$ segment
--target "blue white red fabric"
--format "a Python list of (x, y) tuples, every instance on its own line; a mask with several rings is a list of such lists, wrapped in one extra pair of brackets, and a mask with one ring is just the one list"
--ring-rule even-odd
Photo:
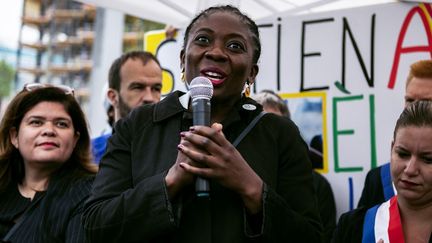
[(363, 227), (363, 232), (362, 243), (375, 243), (381, 239), (386, 243), (404, 243), (404, 236), (401, 221), (400, 214), (397, 202), (397, 195), (389, 200), (381, 204), (371, 208), (367, 211), (365, 217)]

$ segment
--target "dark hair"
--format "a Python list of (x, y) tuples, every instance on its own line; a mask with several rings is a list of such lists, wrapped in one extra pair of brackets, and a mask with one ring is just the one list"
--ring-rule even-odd
[(262, 90), (257, 94), (252, 97), (255, 100), (264, 107), (271, 107), (276, 109), (279, 110), (282, 115), (286, 117), (290, 118), (290, 113), (287, 105), (283, 99), (277, 94), (274, 91), (270, 90)]
[(409, 73), (407, 79), (406, 83), (406, 87), (408, 86), (411, 81), (414, 77), (432, 79), (432, 60), (420, 60), (411, 64)]
[(67, 113), (70, 115), (76, 133), (79, 133), (79, 138), (69, 160), (61, 168), (67, 168), (68, 171), (75, 171), (81, 174), (93, 174), (97, 172), (97, 167), (92, 161), (90, 146), (90, 138), (86, 119), (84, 114), (75, 98), (71, 95), (58, 88), (52, 87), (41, 88), (31, 91), (24, 90), (18, 93), (12, 100), (8, 106), (0, 123), (0, 191), (13, 181), (20, 183), (24, 176), (24, 165), (22, 157), (18, 149), (13, 146), (10, 137), (10, 132), (14, 127), (18, 131), (22, 120), (26, 113), (38, 104), (42, 102), (54, 102), (62, 104)]
[(110, 104), (107, 110), (107, 119), (108, 117), (107, 121), (111, 128), (112, 127), (113, 127), (115, 121), (114, 116), (114, 109), (113, 105)]
[(397, 120), (396, 125), (394, 130), (393, 139), (395, 139), (399, 128), (410, 126), (421, 127), (432, 127), (432, 101), (421, 100), (414, 102), (407, 106), (403, 111)]
[(185, 31), (183, 47), (185, 51), (188, 40), (190, 31), (197, 21), (202, 18), (207, 17), (213, 13), (218, 12), (228, 12), (233, 14), (239, 17), (241, 21), (248, 26), (252, 34), (252, 38), (254, 42), (255, 46), (253, 57), (253, 63), (256, 65), (260, 57), (261, 51), (261, 44), (260, 40), (258, 27), (255, 22), (246, 15), (242, 13), (239, 9), (230, 5), (222, 5), (218, 6), (214, 6), (206, 9), (201, 12), (193, 19), (187, 27)]
[(120, 91), (120, 82), (121, 84), (120, 72), (121, 68), (126, 61), (130, 59), (138, 59), (142, 61), (143, 65), (145, 65), (151, 60), (155, 61), (159, 66), (160, 68), (160, 64), (156, 57), (151, 53), (146, 51), (133, 51), (125, 53), (115, 60), (110, 67), (108, 81), (109, 79), (109, 88), (111, 88), (115, 90)]

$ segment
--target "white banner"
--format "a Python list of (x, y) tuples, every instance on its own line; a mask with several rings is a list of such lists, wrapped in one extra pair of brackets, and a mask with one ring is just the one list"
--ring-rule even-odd
[[(365, 176), (370, 169), (389, 161), (393, 129), (398, 116), (403, 109), (405, 82), (410, 64), (421, 59), (430, 59), (432, 55), (432, 9), (430, 4), (393, 3), (359, 8), (296, 16), (278, 16), (258, 21), (263, 49), (259, 65), (260, 69), (253, 91), (257, 92), (263, 89), (270, 89), (275, 91), (288, 101), (293, 120), (298, 124), (307, 143), (317, 135), (323, 137), (323, 161), (319, 171), (328, 179), (332, 186), (337, 205), (338, 215), (356, 206), (362, 190)], [(179, 32), (178, 39), (162, 42), (155, 51), (162, 65), (166, 70), (164, 78), (164, 93), (177, 89), (185, 90), (185, 85), (180, 80), (179, 54), (181, 49), (183, 35)], [(146, 41), (152, 42), (147, 39), (156, 33), (147, 35)]]

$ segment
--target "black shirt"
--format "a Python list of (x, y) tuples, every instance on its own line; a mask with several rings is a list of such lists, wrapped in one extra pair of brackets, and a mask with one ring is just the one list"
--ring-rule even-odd
[(4, 237), (14, 225), (16, 220), (32, 203), (37, 201), (37, 206), (24, 217), (22, 222), (10, 239), (11, 242), (34, 242), (38, 243), (53, 242), (84, 242), (84, 233), (81, 218), (83, 203), (87, 198), (90, 192), (92, 182), (94, 177), (89, 175), (77, 177), (72, 176), (70, 172), (66, 172), (55, 175), (50, 181), (48, 188), (46, 192), (37, 192), (32, 202), (31, 200), (22, 196), (18, 190), (18, 183), (10, 183), (6, 190), (0, 193), (0, 240)]

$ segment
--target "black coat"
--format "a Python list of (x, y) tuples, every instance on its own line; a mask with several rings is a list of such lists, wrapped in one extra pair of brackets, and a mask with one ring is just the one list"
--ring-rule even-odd
[[(85, 176), (80, 173), (76, 174), (70, 171), (63, 171), (53, 176), (50, 181), (46, 192), (37, 192), (32, 202), (35, 202), (38, 197), (41, 197), (32, 211), (28, 215), (17, 229), (10, 239), (11, 242), (53, 243), (58, 242), (67, 242), (76, 243), (85, 241), (84, 229), (81, 220), (84, 202), (89, 196), (94, 176), (89, 175)], [(0, 239), (2, 239), (14, 225), (14, 219), (21, 214), (32, 203), (28, 198), (24, 198), (19, 192), (17, 183), (10, 183), (6, 190), (0, 193)]]
[(375, 168), (370, 170), (367, 174), (361, 196), (358, 203), (358, 207), (361, 207), (370, 208), (378, 204), (380, 204), (386, 201), (384, 197), (384, 195), (381, 176), (381, 166)]
[(363, 229), (364, 219), (367, 209), (363, 207), (350, 211), (341, 215), (338, 221), (337, 227), (335, 231), (333, 236), (332, 243), (361, 243), (362, 241)]
[[(364, 220), (366, 213), (368, 209), (364, 207), (361, 207), (343, 214), (340, 217), (335, 231), (333, 236), (332, 243), (362, 243), (363, 232)], [(429, 243), (432, 243), (432, 232), (429, 241)], [(370, 243), (375, 243), (374, 241)]]
[(324, 242), (330, 242), (334, 231), (336, 227), (336, 206), (334, 197), (332, 189), (330, 184), (325, 177), (317, 172), (313, 171), (313, 179), (314, 187), (316, 191), (317, 195), (317, 199), (320, 216), (322, 221), (323, 229)]
[[(96, 178), (92, 194), (85, 207), (84, 222), (88, 237), (94, 242), (213, 242), (236, 243), (257, 241), (268, 242), (321, 242), (321, 226), (317, 209), (312, 181), (312, 168), (308, 159), (307, 148), (296, 127), (292, 121), (270, 114), (265, 115), (237, 147), (244, 158), (265, 183), (264, 187), (262, 224), (258, 233), (254, 234), (250, 229), (241, 197), (211, 180), (211, 201), (202, 202), (196, 199), (192, 187), (174, 202), (168, 200), (164, 178), (169, 168), (175, 163), (181, 131), (188, 130), (192, 124), (191, 113), (184, 109), (179, 100), (180, 92), (174, 92), (157, 104), (140, 107), (131, 112), (126, 119), (118, 121), (108, 144), (107, 151), (100, 164), (100, 170)], [(223, 131), (228, 140), (232, 142), (258, 113), (263, 109), (251, 99), (243, 98), (231, 111), (230, 115), (223, 123)], [(245, 103), (254, 105), (258, 108), (252, 111), (243, 108)]]

